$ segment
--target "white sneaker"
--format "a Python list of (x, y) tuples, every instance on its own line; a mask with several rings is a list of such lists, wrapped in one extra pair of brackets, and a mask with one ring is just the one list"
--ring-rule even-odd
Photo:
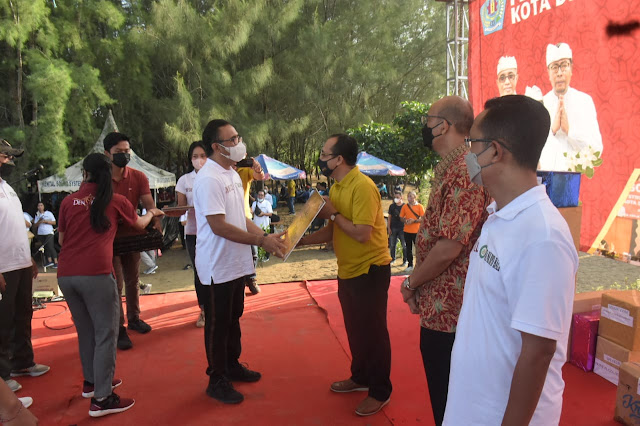
[(29, 408), (33, 403), (33, 399), (30, 397), (22, 397), (18, 398), (22, 404), (24, 408)]
[(34, 364), (33, 366), (20, 370), (16, 370), (11, 372), (11, 377), (27, 376), (36, 377), (40, 376), (46, 373), (50, 370), (50, 367), (45, 365), (39, 364)]
[(403, 262), (401, 266), (402, 267), (407, 267), (408, 266), (408, 262)]
[(155, 274), (155, 272), (158, 268), (158, 266), (156, 265), (144, 271), (143, 274), (147, 275), (151, 274)]
[(411, 266), (407, 267), (404, 271), (406, 273), (411, 273), (413, 270), (414, 269), (413, 266)]
[(13, 392), (16, 392), (22, 388), (22, 385), (17, 382), (16, 380), (10, 379), (5, 382), (8, 386)]
[(196, 322), (196, 327), (201, 328), (203, 328), (205, 325), (205, 320), (204, 311), (201, 310), (198, 318)]

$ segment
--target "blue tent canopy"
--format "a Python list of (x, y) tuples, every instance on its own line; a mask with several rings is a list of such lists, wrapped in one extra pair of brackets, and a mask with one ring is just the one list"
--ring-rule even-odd
[(361, 171), (363, 173), (370, 176), (384, 176), (388, 175), (395, 176), (402, 176), (406, 175), (405, 169), (378, 158), (363, 151), (358, 154), (357, 161), (357, 165)]
[(255, 158), (260, 164), (265, 174), (265, 179), (283, 180), (292, 179), (302, 179), (306, 178), (306, 173), (303, 171), (284, 163), (274, 159), (264, 154), (261, 154)]

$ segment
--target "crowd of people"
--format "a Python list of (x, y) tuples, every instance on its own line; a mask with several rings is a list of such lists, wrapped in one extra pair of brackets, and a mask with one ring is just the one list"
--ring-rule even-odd
[[(317, 165), (323, 175), (336, 181), (329, 190), (322, 186), (326, 203), (317, 216), (328, 224), (301, 238), (298, 246), (332, 243), (338, 265), (338, 295), (352, 357), (349, 376), (328, 386), (335, 393), (366, 392), (354, 411), (359, 416), (375, 415), (391, 401), (391, 347), (387, 321), (388, 290), (399, 239), (408, 276), (399, 288), (408, 310), (419, 317), (420, 350), (436, 425), (513, 424), (558, 425), (564, 384), (562, 377), (571, 316), (577, 255), (567, 224), (537, 181), (536, 170), (551, 124), (549, 113), (540, 103), (524, 96), (515, 95), (491, 99), (476, 118), (469, 102), (459, 97), (445, 97), (434, 103), (422, 119), (425, 150), (433, 150), (442, 158), (435, 168), (427, 208), (418, 203), (416, 194), (396, 193), (385, 223), (379, 187), (357, 168), (358, 143), (345, 133), (330, 135), (321, 149)], [(200, 140), (188, 149), (193, 170), (180, 178), (177, 188), (178, 204), (188, 210), (185, 230), (188, 250), (194, 269), (194, 283), (201, 312), (195, 325), (203, 326), (208, 380), (206, 395), (225, 404), (239, 404), (244, 398), (232, 382), (258, 382), (263, 375), (242, 362), (241, 322), (247, 285), (255, 293), (255, 249), (283, 258), (285, 251), (284, 232), (270, 233), (274, 197), (260, 189), (250, 204), (250, 181), (265, 178), (259, 163), (236, 167), (247, 156), (242, 137), (231, 123), (218, 118), (207, 123)], [(61, 246), (57, 276), (76, 326), (83, 376), (82, 397), (91, 398), (89, 414), (94, 417), (125, 411), (134, 406), (134, 399), (120, 397), (112, 391), (124, 382), (114, 377), (116, 348), (131, 348), (119, 294), (126, 289), (128, 329), (143, 334), (152, 330), (140, 317), (137, 280), (140, 253), (113, 256), (113, 240), (124, 226), (139, 230), (157, 223), (163, 212), (154, 207), (145, 177), (127, 166), (130, 144), (125, 134), (111, 133), (104, 139), (104, 154), (91, 154), (83, 161), (83, 185), (63, 201), (58, 220)], [(11, 392), (20, 389), (12, 376), (45, 374), (50, 367), (35, 363), (31, 343), (31, 281), (38, 271), (28, 249), (20, 201), (5, 179), (5, 170), (22, 151), (0, 143), (0, 230), (9, 236), (0, 243), (0, 291), (0, 399), (0, 422), (31, 415)], [(142, 202), (148, 213), (138, 217), (134, 206)], [(288, 183), (289, 201), (296, 194)]]

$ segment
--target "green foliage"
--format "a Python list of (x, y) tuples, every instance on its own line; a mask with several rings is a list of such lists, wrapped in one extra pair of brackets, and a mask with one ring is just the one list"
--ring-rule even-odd
[(144, 0), (138, 1), (104, 0), (56, 1), (57, 7), (47, 0), (0, 0), (0, 47), (5, 49), (0, 71), (7, 78), (0, 82), (0, 133), (28, 149), (27, 155), (19, 160), (22, 170), (42, 162), (52, 174), (86, 154), (99, 134), (110, 108), (121, 131), (131, 136), (134, 150), (151, 163), (180, 173), (189, 142), (200, 139), (203, 126), (214, 117), (230, 120), (245, 138), (251, 155), (263, 153), (307, 170), (313, 170), (321, 146), (329, 135), (363, 123), (390, 123), (387, 127), (374, 125), (365, 131), (384, 142), (393, 137), (397, 150), (368, 150), (404, 167), (417, 177), (430, 167), (433, 158), (421, 148), (419, 118), (423, 104), (401, 102), (406, 100), (430, 102), (442, 96), (445, 85), (445, 4), (420, 0), (375, 1), (267, 0)]
[(427, 113), (429, 106), (418, 102), (402, 102), (402, 111), (394, 117), (392, 125), (376, 123), (367, 124), (346, 131), (359, 142), (361, 150), (406, 169), (410, 178), (422, 181), (422, 177), (435, 165), (438, 157), (435, 152), (424, 147), (421, 131), (422, 130), (421, 117)]

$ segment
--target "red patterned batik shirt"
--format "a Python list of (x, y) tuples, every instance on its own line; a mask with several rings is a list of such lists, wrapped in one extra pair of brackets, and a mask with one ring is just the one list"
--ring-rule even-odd
[(488, 215), (486, 208), (492, 202), (487, 190), (470, 182), (464, 157), (468, 150), (463, 144), (450, 153), (435, 167), (429, 199), (424, 218), (416, 238), (416, 268), (423, 262), (438, 240), (442, 238), (460, 242), (464, 247), (458, 256), (441, 275), (418, 288), (418, 302), (422, 327), (441, 332), (455, 332), (462, 303), (464, 284), (467, 272), (470, 252), (480, 234), (482, 226)]

